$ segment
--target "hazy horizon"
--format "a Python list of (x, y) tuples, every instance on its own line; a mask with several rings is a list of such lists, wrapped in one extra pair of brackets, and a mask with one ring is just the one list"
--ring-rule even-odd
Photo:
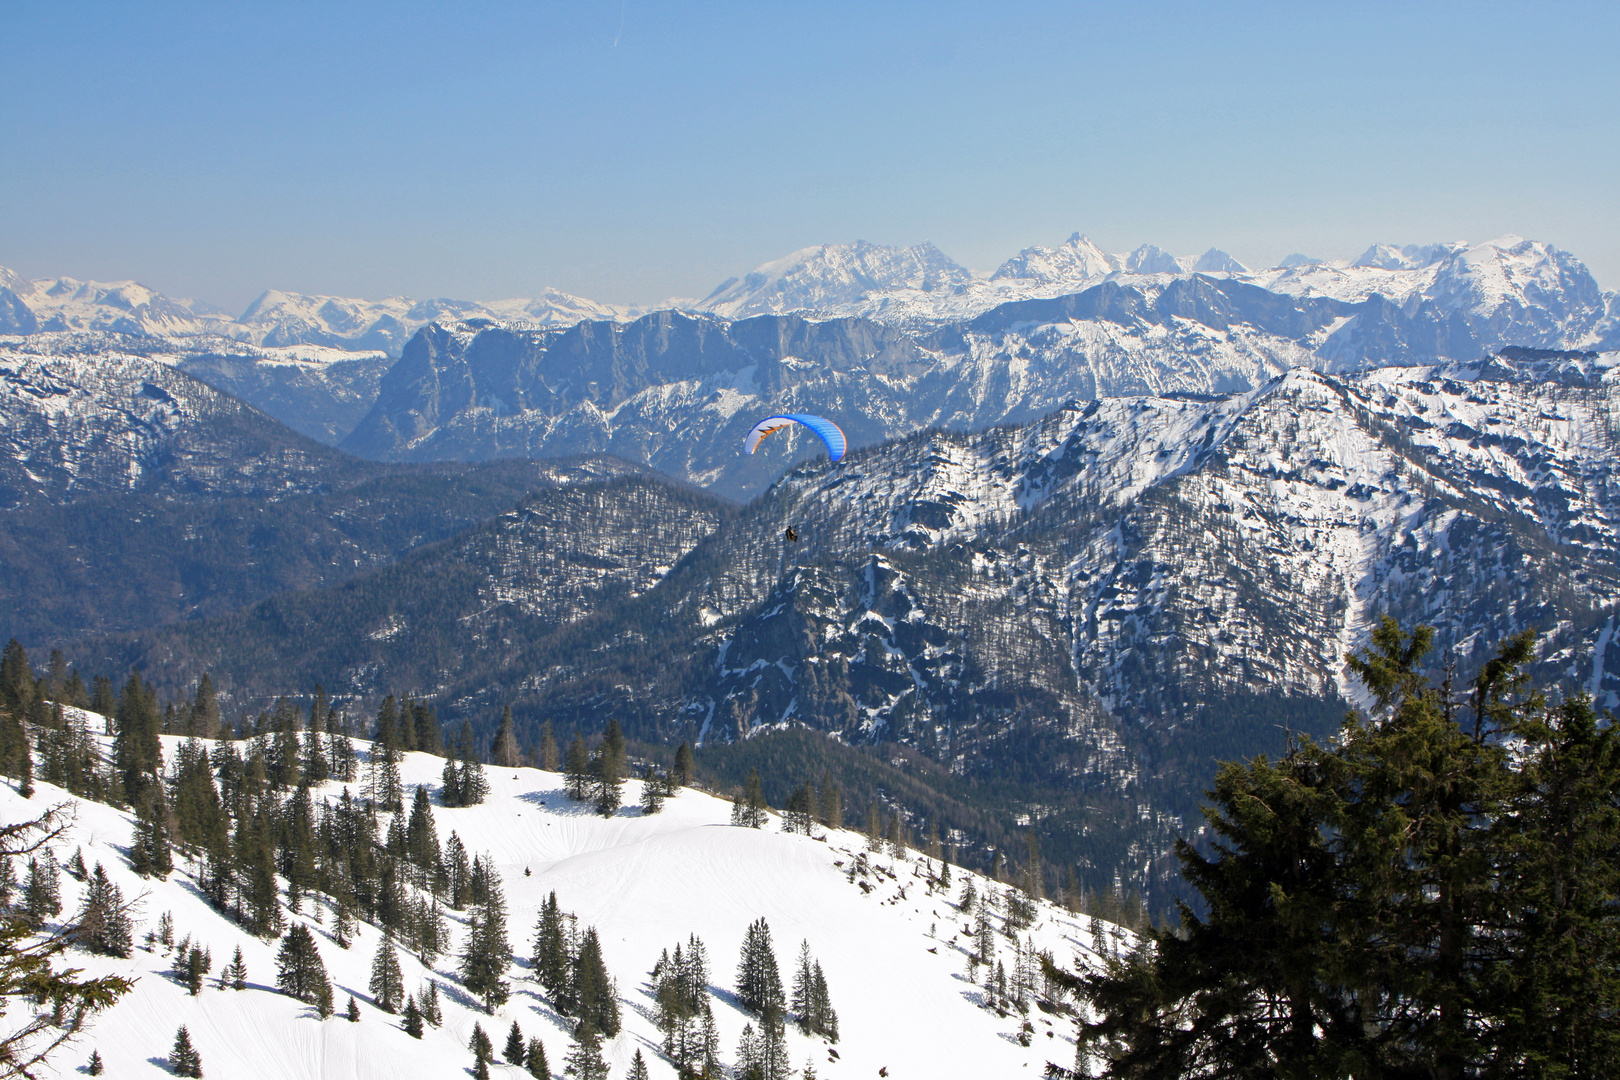
[(1077, 230), (1112, 252), (1152, 243), (1181, 256), (1217, 247), (1258, 268), (1296, 251), (1324, 259), (1352, 259), (1369, 245), (1488, 240), (1511, 232), (1573, 251), (1605, 286), (1620, 284), (1620, 222), (1612, 209), (1612, 177), (1620, 164), (1619, 76), (1607, 61), (1620, 13), (1600, 5), (1367, 4), (1340, 11), (1269, 3), (1231, 9), (1032, 4), (1013, 10), (963, 4), (670, 6), (610, 0), (587, 5), (489, 6), (466, 12), (425, 5), (281, 5), (243, 10), (173, 3), (126, 10), (81, 3), (0, 10), (0, 80), (8, 106), (0, 126), (0, 264), (26, 276), (135, 281), (239, 313), (265, 289), (373, 298), (397, 295), (488, 300), (534, 296), (549, 286), (602, 302), (643, 305), (706, 294), (723, 280), (803, 247), (862, 239), (901, 247), (927, 240), (979, 272), (1032, 245), (1056, 246)]

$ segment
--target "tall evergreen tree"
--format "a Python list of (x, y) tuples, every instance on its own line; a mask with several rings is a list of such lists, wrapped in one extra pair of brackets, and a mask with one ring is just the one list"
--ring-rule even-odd
[(324, 997), (329, 1009), (332, 988), (311, 932), (300, 923), (295, 923), (283, 936), (277, 958), (278, 972), (277, 985), (280, 990), (303, 1002), (320, 1005)]
[(606, 968), (598, 935), (594, 927), (588, 927), (581, 936), (571, 982), (575, 1015), (604, 1036), (611, 1037), (620, 1030), (620, 1016), (617, 1001), (617, 989)]
[(245, 962), (240, 945), (237, 945), (231, 961), (220, 973), (220, 989), (245, 990), (247, 973)]
[(422, 1014), (413, 997), (407, 997), (402, 1016), (402, 1026), (405, 1031), (414, 1038), (419, 1039), (423, 1038), (424, 1026)]
[(524, 1064), (526, 1047), (522, 1032), (515, 1019), (509, 1031), (503, 1052), (503, 1058), (507, 1063), (520, 1066)]
[(498, 768), (515, 768), (521, 764), (521, 753), (518, 746), (514, 729), (511, 707), (508, 705), (503, 708), (499, 726), (492, 742), (491, 759)]
[(385, 934), (380, 942), (371, 967), (369, 985), (369, 990), (377, 1007), (385, 1012), (394, 1013), (405, 996), (402, 971), (391, 938)]
[(551, 1080), (550, 1067), (542, 1041), (536, 1037), (532, 1037), (528, 1040), (524, 1064), (531, 1075), (542, 1080)]
[(536, 978), (556, 1006), (561, 1000), (570, 996), (571, 965), (563, 916), (555, 890), (543, 902), (537, 919), (531, 961)]
[(673, 782), (681, 786), (690, 786), (696, 778), (696, 764), (690, 745), (683, 741), (676, 751), (673, 768), (670, 775)]
[(46, 920), (60, 914), (62, 907), (60, 895), (60, 872), (53, 856), (47, 848), (39, 857), (30, 858), (27, 875), (23, 889), (23, 916), (33, 927), (38, 927)]
[(737, 978), (737, 997), (742, 1006), (760, 1016), (769, 1024), (779, 1023), (786, 1004), (778, 966), (771, 941), (770, 931), (765, 919), (762, 917), (750, 925), (746, 933), (740, 956)]
[(539, 750), (539, 767), (546, 771), (556, 772), (559, 764), (559, 749), (550, 720), (546, 720), (542, 726)]
[(486, 895), (473, 914), (462, 959), (461, 972), (463, 982), (467, 989), (481, 1000), (491, 1014), (509, 997), (509, 986), (504, 976), (511, 963), (512, 955), (505, 926), (506, 912), (504, 897), (498, 879), (491, 875), (485, 889)]
[(591, 774), (589, 756), (583, 737), (576, 733), (568, 748), (565, 766), (565, 791), (568, 796), (576, 801), (582, 801), (586, 798), (591, 780)]
[(634, 1054), (629, 1070), (626, 1075), (628, 1080), (649, 1080), (649, 1071), (639, 1047)]
[(80, 939), (92, 953), (128, 958), (133, 948), (133, 929), (130, 914), (120, 889), (110, 879), (103, 865), (98, 861), (88, 881), (83, 905), (76, 919)]
[(582, 1021), (577, 1025), (574, 1035), (574, 1043), (565, 1064), (565, 1072), (577, 1080), (607, 1080), (609, 1070), (601, 1052), (601, 1035), (590, 1023)]
[(601, 744), (592, 763), (596, 812), (605, 817), (611, 817), (622, 804), (622, 788), (626, 766), (626, 744), (617, 720), (610, 718)]
[(204, 1075), (199, 1054), (193, 1045), (186, 1026), (182, 1024), (178, 1029), (168, 1060), (169, 1068), (174, 1075), (181, 1077), (200, 1078)]

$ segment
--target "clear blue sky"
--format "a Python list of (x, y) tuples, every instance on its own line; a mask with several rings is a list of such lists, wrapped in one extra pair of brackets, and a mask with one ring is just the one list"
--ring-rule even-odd
[(547, 284), (607, 302), (704, 294), (721, 279), (804, 245), (861, 238), (894, 245), (930, 240), (970, 267), (988, 269), (1027, 244), (1056, 244), (1078, 229), (1113, 251), (1152, 241), (1179, 254), (1220, 246), (1254, 265), (1294, 252), (1348, 258), (1370, 243), (1490, 238), (1508, 231), (1550, 241), (1583, 257), (1606, 288), (1620, 287), (1620, 5), (1609, 3), (1074, 4), (592, 0), (561, 4), (274, 3), (125, 4), (0, 2), (0, 263), (27, 275), (128, 279), (239, 309), (266, 287), (373, 297), (394, 294), (489, 299), (533, 294)]

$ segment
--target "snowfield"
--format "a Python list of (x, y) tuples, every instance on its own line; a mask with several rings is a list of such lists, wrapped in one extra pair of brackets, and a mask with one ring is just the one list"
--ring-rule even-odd
[[(1040, 1076), (1047, 1060), (1069, 1065), (1075, 1055), (1071, 1018), (1031, 1008), (1032, 1046), (1019, 1046), (1020, 1014), (999, 1015), (982, 1007), (983, 990), (966, 979), (969, 918), (953, 906), (969, 876), (981, 894), (990, 882), (954, 867), (950, 898), (928, 890), (921, 855), (868, 854), (874, 872), (864, 879), (848, 873), (866, 845), (860, 833), (815, 829), (815, 838), (785, 834), (774, 813), (763, 831), (729, 826), (730, 802), (685, 789), (651, 817), (632, 804), (607, 820), (565, 797), (561, 775), (533, 769), (485, 769), (492, 791), (483, 805), (449, 810), (436, 804), (442, 758), (408, 753), (400, 770), (406, 784), (429, 787), (441, 843), (457, 832), (471, 853), (487, 855), (500, 873), (508, 904), (508, 935), (518, 959), (509, 973), (513, 997), (493, 1016), (486, 1014), (455, 980), (466, 916), (448, 911), (452, 947), (432, 971), (401, 951), (405, 990), (413, 994), (429, 977), (440, 982), (445, 1023), (413, 1041), (395, 1016), (373, 1007), (366, 986), (381, 932), (364, 922), (348, 951), (334, 943), (330, 910), (316, 919), (307, 900), (298, 916), (313, 932), (334, 985), (337, 1014), (322, 1022), (314, 1008), (275, 991), (277, 941), (256, 939), (209, 905), (194, 885), (192, 864), (176, 852), (176, 871), (165, 881), (141, 879), (127, 867), (133, 817), (41, 783), (32, 800), (22, 800), (9, 785), (0, 790), (0, 819), (19, 822), (63, 801), (74, 805), (74, 825), (53, 847), (64, 865), (80, 847), (90, 869), (102, 862), (127, 898), (139, 897), (135, 952), (126, 960), (72, 953), (71, 962), (94, 974), (118, 973), (138, 979), (135, 989), (56, 1058), (46, 1075), (77, 1076), (95, 1048), (113, 1078), (167, 1076), (166, 1058), (180, 1024), (187, 1025), (208, 1077), (256, 1080), (349, 1077), (366, 1080), (469, 1075), (474, 1060), (466, 1047), (475, 1023), (481, 1023), (499, 1052), (513, 1021), (544, 1042), (550, 1066), (559, 1077), (571, 1043), (567, 1023), (545, 1001), (527, 963), (538, 909), (553, 889), (562, 907), (598, 930), (607, 964), (617, 982), (624, 1029), (602, 1047), (614, 1077), (624, 1076), (638, 1048), (656, 1077), (674, 1077), (675, 1069), (661, 1054), (649, 973), (661, 952), (697, 933), (708, 949), (713, 1007), (725, 1063), (731, 1064), (748, 1015), (733, 1004), (732, 988), (744, 930), (757, 917), (767, 919), (787, 991), (802, 938), (826, 972), (842, 1038), (835, 1046), (787, 1026), (795, 1071), (810, 1062), (819, 1077), (975, 1077)], [(214, 969), (195, 999), (168, 973), (169, 959), (143, 942), (164, 911), (173, 912), (177, 939), (188, 935), (211, 951)], [(1093, 961), (1096, 944), (1080, 918), (1042, 901), (1030, 937), (1062, 964)], [(246, 958), (249, 988), (241, 992), (218, 988), (218, 976), (239, 944)], [(63, 918), (77, 912), (85, 887), (63, 872)], [(343, 1016), (351, 993), (362, 1007), (359, 1024)], [(527, 1076), (522, 1068), (494, 1063), (492, 1076)], [(1013, 943), (998, 934), (999, 954), (1010, 967)], [(640, 782), (625, 783), (626, 803), (640, 800)], [(326, 783), (318, 793), (335, 799), (343, 786)], [(181, 740), (164, 737), (171, 760)]]

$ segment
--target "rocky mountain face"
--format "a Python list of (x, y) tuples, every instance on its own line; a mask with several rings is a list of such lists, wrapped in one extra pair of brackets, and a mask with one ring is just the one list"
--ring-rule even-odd
[(607, 459), (536, 463), (389, 465), (357, 460), (305, 437), (155, 357), (97, 348), (90, 353), (19, 351), (14, 344), (0, 351), (0, 640), (15, 636), (35, 646), (81, 640), (88, 634), (144, 629), (182, 619), (222, 614), (282, 592), (337, 583), (486, 520), (538, 489), (641, 472), (640, 467)]
[[(1466, 676), (1511, 632), (1536, 628), (1547, 675), (1620, 706), (1620, 658), (1613, 649), (1620, 589), (1616, 355), (1520, 350), (1480, 363), (1386, 369), (1341, 376), (1296, 369), (1240, 394), (1120, 397), (1072, 404), (1034, 422), (963, 434), (933, 429), (794, 470), (741, 512), (640, 479), (552, 492), (462, 538), (337, 588), (265, 602), (236, 616), (106, 645), (118, 662), (183, 661), (183, 678), (211, 669), (220, 685), (267, 694), (266, 670), (361, 698), (407, 684), (437, 699), (441, 716), (487, 725), (510, 703), (527, 738), (547, 719), (560, 730), (593, 730), (610, 714), (641, 740), (742, 744), (783, 729), (810, 728), (845, 746), (885, 747), (894, 767), (942, 790), (994, 791), (1009, 812), (1042, 822), (1043, 841), (1098, 869), (1154, 863), (1192, 816), (1213, 761), (1277, 749), (1284, 729), (1327, 736), (1358, 691), (1345, 680), (1344, 660), (1381, 614), (1438, 625), (1439, 643)], [(1097, 833), (1099, 818), (1130, 826)]]
[[(739, 321), (664, 311), (630, 322), (589, 322), (558, 331), (524, 331), (478, 323), (423, 329), (382, 381), (376, 405), (342, 445), (358, 455), (384, 460), (464, 460), (586, 452), (611, 452), (738, 499), (758, 494), (775, 474), (759, 460), (736, 454), (742, 436), (759, 414), (801, 410), (834, 417), (858, 447), (930, 427), (968, 430), (1031, 419), (1073, 400), (1141, 394), (1226, 394), (1252, 390), (1293, 368), (1345, 373), (1380, 366), (1472, 361), (1506, 347), (1566, 349), (1617, 337), (1610, 302), (1578, 263), (1557, 250), (1525, 242), (1398, 256), (1422, 267), (1394, 270), (1306, 265), (1269, 273), (1265, 285), (1233, 275), (1108, 272), (1103, 281), (1075, 293), (1004, 303), (969, 320), (909, 329), (873, 319), (765, 315)], [(1153, 264), (1161, 255), (1142, 250), (1122, 260), (1106, 257), (1078, 237), (1067, 252), (1024, 252), (1016, 273), (1056, 276), (1075, 268)], [(1408, 276), (1372, 292), (1355, 275)]]

